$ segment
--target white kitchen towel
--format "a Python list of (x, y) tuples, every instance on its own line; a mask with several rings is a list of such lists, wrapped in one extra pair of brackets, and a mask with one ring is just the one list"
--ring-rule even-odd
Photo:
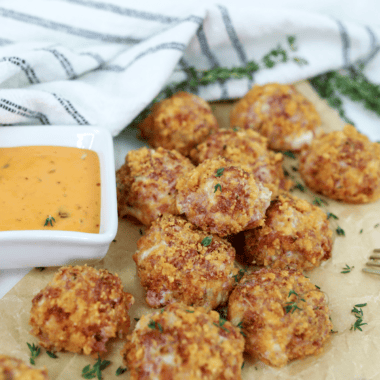
[(288, 83), (312, 77), (323, 72), (344, 68), (359, 61), (366, 61), (369, 76), (380, 79), (379, 51), (380, 27), (361, 25), (312, 12), (265, 8), (256, 6), (239, 6), (209, 3), (173, 2), (131, 2), (123, 0), (1, 0), (0, 5), (0, 125), (46, 124), (51, 125), (105, 125), (114, 136), (125, 128), (157, 95), (164, 86), (186, 80), (191, 72), (191, 66), (200, 71), (221, 67), (244, 67), (252, 60), (261, 67), (249, 78), (224, 80), (200, 88), (197, 94), (208, 100), (228, 99), (243, 96), (254, 83), (278, 82)]

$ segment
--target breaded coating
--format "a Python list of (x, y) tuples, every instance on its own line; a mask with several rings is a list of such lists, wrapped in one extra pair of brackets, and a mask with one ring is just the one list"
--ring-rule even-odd
[(194, 163), (198, 164), (207, 159), (215, 158), (219, 156), (229, 159), (237, 163), (243, 164), (250, 168), (255, 178), (259, 181), (272, 192), (272, 198), (276, 196), (281, 191), (288, 191), (294, 183), (290, 180), (285, 178), (282, 166), (283, 160), (283, 155), (267, 149), (267, 139), (254, 130), (249, 129), (241, 130), (230, 130), (221, 130), (212, 134), (203, 142), (191, 151), (190, 156)]
[(136, 263), (139, 277), (142, 285), (147, 291), (146, 301), (150, 307), (161, 307), (177, 301), (189, 305), (202, 306), (209, 310), (226, 303), (234, 285), (234, 276), (238, 270), (234, 268), (235, 250), (226, 240), (214, 235), (208, 235), (183, 218), (167, 214), (155, 221), (145, 235), (140, 238), (137, 244), (138, 249), (133, 258)]
[(270, 148), (276, 150), (286, 150), (297, 151), (309, 145), (316, 133), (317, 128), (321, 125), (320, 117), (313, 104), (309, 101), (300, 93), (296, 89), (293, 85), (289, 85), (274, 83), (269, 83), (262, 86), (256, 85), (237, 103), (231, 112), (230, 117), (230, 123), (231, 127), (239, 127), (245, 129), (254, 129), (264, 136), (268, 138)]
[(33, 298), (30, 321), (32, 327), (31, 334), (40, 339), (39, 344), (47, 349), (58, 351), (64, 350), (78, 353), (82, 352), (87, 355), (106, 352), (106, 344), (109, 339), (122, 336), (128, 331), (130, 324), (128, 311), (134, 301), (133, 296), (124, 291), (120, 278), (103, 269), (97, 270), (89, 266), (61, 267), (55, 275), (52, 281)]
[(246, 338), (245, 351), (253, 357), (258, 359), (271, 366), (280, 367), (286, 365), (289, 361), (322, 352), (322, 346), (330, 336), (333, 327), (329, 317), (329, 312), (325, 294), (321, 291), (304, 276), (299, 272), (290, 270), (268, 269), (264, 268), (260, 270), (244, 276), (230, 296), (228, 308), (228, 319), (236, 326), (241, 327)]
[(179, 178), (176, 187), (178, 191), (177, 198), (177, 207), (180, 213), (186, 215), (187, 219), (203, 230), (223, 237), (230, 234), (236, 234), (241, 231), (255, 227), (263, 223), (263, 218), (270, 202), (271, 192), (259, 182), (255, 180), (249, 169), (224, 158), (207, 159), (190, 172), (186, 178)]
[(313, 205), (306, 201), (289, 194), (282, 194), (272, 201), (266, 213), (265, 225), (244, 232), (245, 241), (244, 252), (244, 259), (251, 264), (261, 266), (284, 269), (310, 270), (320, 265), (322, 260), (328, 260), (331, 256), (333, 242), (332, 234), (326, 214), (318, 207)]
[(244, 340), (239, 329), (235, 327), (229, 322), (220, 318), (218, 313), (214, 311), (207, 312), (201, 307), (191, 307), (178, 303), (167, 306), (162, 312), (155, 312), (141, 317), (134, 330), (128, 337), (127, 342), (121, 353), (125, 364), (130, 371), (131, 379), (136, 380), (151, 379), (162, 380), (241, 380), (241, 369), (243, 362)]
[(366, 136), (360, 133), (351, 125), (346, 125), (342, 131), (336, 131), (324, 134), (314, 140), (309, 149), (303, 151), (300, 156), (300, 162), (299, 171), (306, 184), (313, 190), (333, 199), (349, 203), (367, 203), (375, 201), (380, 198), (380, 144), (371, 142)]
[(174, 149), (187, 157), (190, 152), (196, 145), (202, 141), (213, 131), (218, 130), (218, 123), (210, 108), (209, 104), (201, 98), (193, 94), (185, 92), (178, 92), (171, 97), (156, 104), (152, 107), (150, 115), (139, 125), (142, 137), (153, 147), (162, 147), (168, 149)]
[(22, 360), (12, 357), (5, 355), (0, 355), (0, 380), (49, 380), (48, 374), (46, 369), (37, 369), (25, 364)]
[(136, 218), (142, 223), (149, 226), (151, 222), (164, 213), (178, 214), (175, 198), (176, 190), (174, 189), (178, 179), (182, 176), (186, 176), (194, 167), (190, 161), (175, 150), (170, 151), (162, 148), (155, 150), (144, 147), (137, 150), (133, 150), (128, 153), (125, 159), (125, 164), (116, 172), (118, 212), (120, 217), (130, 215)]

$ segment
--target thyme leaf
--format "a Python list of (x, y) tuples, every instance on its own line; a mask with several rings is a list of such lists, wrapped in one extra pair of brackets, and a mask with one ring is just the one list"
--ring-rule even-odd
[(86, 379), (91, 379), (97, 377), (98, 380), (102, 380), (102, 374), (101, 372), (111, 364), (111, 362), (107, 360), (102, 361), (99, 355), (98, 358), (96, 362), (91, 369), (91, 365), (89, 365), (85, 366), (82, 370), (82, 377)]
[(41, 348), (33, 343), (32, 345), (29, 343), (27, 343), (27, 345), (30, 351), (31, 355), (30, 359), (29, 359), (31, 364), (34, 365), (35, 365), (35, 359), (39, 356), (41, 349)]
[(204, 238), (201, 243), (202, 246), (207, 247), (212, 243), (212, 236), (208, 236)]
[(122, 368), (121, 366), (119, 367), (118, 368), (115, 373), (116, 376), (118, 376), (126, 372), (127, 370), (127, 368)]
[(218, 189), (218, 187), (221, 193), (222, 191), (222, 187), (219, 183), (217, 184), (216, 184), (214, 189), (214, 193), (216, 193), (216, 192)]
[(220, 177), (222, 176), (225, 169), (226, 168), (221, 168), (217, 169), (217, 171), (215, 177)]
[(340, 236), (345, 236), (345, 232), (339, 225), (336, 229), (336, 233)]
[(50, 214), (46, 219), (45, 222), (44, 226), (46, 226), (50, 223), (51, 226), (53, 226), (53, 221), (55, 222), (54, 216), (53, 218)]
[(349, 273), (353, 270), (351, 269), (354, 269), (354, 266), (351, 267), (346, 264), (346, 266), (342, 268), (343, 270), (339, 273), (347, 274), (345, 273)]

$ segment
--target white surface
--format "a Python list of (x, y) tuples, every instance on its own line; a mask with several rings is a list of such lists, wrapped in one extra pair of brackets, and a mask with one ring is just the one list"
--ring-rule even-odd
[(98, 154), (100, 164), (101, 188), (101, 205), (100, 230), (98, 234), (67, 231), (42, 230), (22, 231), (0, 231), (0, 269), (16, 268), (54, 266), (68, 264), (80, 260), (98, 259), (104, 257), (108, 250), (109, 245), (116, 235), (118, 222), (116, 198), (116, 187), (113, 145), (110, 133), (105, 128), (83, 127), (60, 127), (14, 127), (0, 128), (0, 147), (6, 147), (30, 145), (52, 145), (74, 147), (93, 150)]

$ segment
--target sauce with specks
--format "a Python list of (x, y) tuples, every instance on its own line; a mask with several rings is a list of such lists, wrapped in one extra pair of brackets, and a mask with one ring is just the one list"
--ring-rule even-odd
[(27, 146), (23, 147), (0, 148), (0, 231), (21, 230), (58, 230), (99, 233), (100, 221), (100, 196), (101, 192), (99, 159), (96, 152), (89, 150), (69, 147), (49, 146)]

